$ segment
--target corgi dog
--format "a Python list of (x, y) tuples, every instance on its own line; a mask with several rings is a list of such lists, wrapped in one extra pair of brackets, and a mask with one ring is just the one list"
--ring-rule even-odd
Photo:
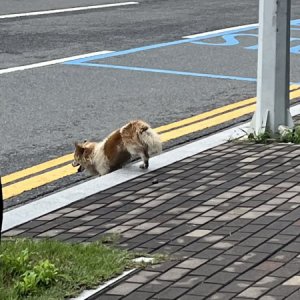
[(79, 166), (78, 171), (79, 172), (86, 170), (92, 175), (104, 175), (120, 168), (127, 163), (133, 158), (140, 157), (144, 163), (140, 165), (140, 168), (145, 169), (149, 168), (149, 158), (151, 154), (160, 153), (162, 150), (162, 144), (159, 135), (145, 122), (141, 120), (136, 120), (128, 123), (119, 129), (113, 132), (101, 142), (93, 142), (85, 141), (82, 143), (75, 143), (74, 161), (71, 166), (75, 167)]

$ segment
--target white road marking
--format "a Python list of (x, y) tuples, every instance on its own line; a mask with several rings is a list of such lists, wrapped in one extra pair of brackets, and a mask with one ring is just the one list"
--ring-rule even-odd
[(57, 59), (49, 61), (36, 63), (28, 65), (13, 67), (4, 69), (0, 69), (0, 75), (13, 72), (31, 69), (36, 68), (53, 65), (55, 64), (59, 64), (64, 62), (82, 58), (90, 57), (92, 56), (104, 54), (109, 53), (114, 51), (105, 51), (107, 50), (104, 51), (94, 52), (86, 54), (79, 55), (65, 58)]
[(138, 2), (125, 2), (121, 3), (105, 4), (99, 5), (80, 7), (75, 7), (71, 8), (59, 9), (43, 11), (37, 11), (25, 13), (11, 14), (4, 15), (0, 15), (0, 19), (6, 19), (23, 17), (36, 16), (42, 15), (55, 14), (69, 12), (79, 11), (96, 9), (103, 8), (116, 7), (130, 5), (135, 5), (140, 3)]
[(191, 35), (185, 36), (184, 36), (181, 38), (192, 39), (190, 38), (204, 37), (208, 35), (223, 33), (226, 33), (226, 31), (230, 31), (242, 29), (244, 30), (248, 28), (250, 29), (251, 28), (259, 25), (256, 23), (254, 24), (244, 25), (233, 27), (231, 27), (223, 29), (216, 30), (208, 32), (199, 33)]

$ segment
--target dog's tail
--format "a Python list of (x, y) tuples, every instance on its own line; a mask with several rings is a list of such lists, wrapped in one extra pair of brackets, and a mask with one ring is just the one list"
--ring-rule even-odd
[(147, 146), (149, 155), (150, 154), (156, 154), (162, 152), (162, 143), (159, 135), (147, 124), (143, 122), (140, 124), (139, 137), (142, 143)]

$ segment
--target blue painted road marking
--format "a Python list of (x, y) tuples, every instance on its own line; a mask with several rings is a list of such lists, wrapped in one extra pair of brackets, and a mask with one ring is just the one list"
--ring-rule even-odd
[[(166, 47), (178, 45), (191, 43), (191, 42), (203, 39), (218, 37), (222, 34), (219, 33), (214, 33), (206, 35), (203, 37), (199, 37), (188, 39), (177, 40), (177, 41), (163, 43), (140, 47), (127, 50), (118, 51), (100, 55), (90, 56), (92, 57), (83, 58), (66, 62), (64, 62), (64, 64), (75, 65), (82, 64), (80, 63), (86, 62), (103, 59), (113, 57), (124, 55), (131, 54), (143, 51), (156, 49)], [(252, 26), (250, 27), (249, 27), (227, 31), (230, 33), (237, 33), (239, 32), (251, 30), (257, 28), (257, 26)]]
[[(195, 41), (191, 43), (199, 45), (216, 46), (232, 46), (240, 44), (240, 41), (236, 38), (239, 37), (255, 37), (255, 42), (257, 41), (258, 35), (259, 34), (235, 33), (233, 34), (227, 34), (220, 37), (224, 39), (224, 42), (219, 43), (200, 41)], [(245, 47), (245, 49), (254, 49), (252, 45), (249, 47)], [(256, 47), (257, 47), (257, 45), (253, 46)]]
[(85, 62), (87, 63), (81, 63), (82, 65), (92, 67), (108, 68), (112, 69), (127, 70), (140, 71), (144, 72), (159, 73), (167, 74), (180, 75), (188, 76), (201, 77), (219, 79), (239, 80), (241, 81), (256, 82), (256, 78), (242, 77), (235, 76), (219, 75), (203, 73), (186, 72), (170, 70), (159, 69), (147, 68), (137, 67), (125, 66), (113, 65), (105, 64), (91, 63)]
[[(76, 65), (88, 67), (108, 68), (112, 69), (138, 71), (156, 73), (189, 76), (209, 78), (256, 82), (256, 78), (239, 76), (234, 76), (219, 74), (210, 74), (206, 73), (190, 72), (171, 70), (167, 70), (155, 68), (147, 68), (131, 66), (126, 66), (106, 64), (102, 64), (91, 61), (99, 60), (137, 53), (142, 51), (146, 51), (178, 45), (191, 43), (193, 44), (220, 47), (228, 46), (229, 47), (240, 45), (239, 37), (247, 37), (252, 40), (255, 39), (252, 45), (244, 47), (244, 49), (251, 50), (257, 50), (258, 48), (257, 42), (258, 34), (254, 33), (246, 33), (257, 28), (257, 24), (252, 26), (246, 26), (243, 28), (239, 28), (230, 30), (226, 30), (215, 33), (208, 33), (198, 37), (157, 44), (141, 47), (98, 55), (66, 62), (63, 64), (72, 65)], [(300, 30), (300, 19), (291, 21), (292, 30)], [(291, 53), (296, 54), (300, 54), (300, 45), (291, 46)], [(215, 39), (211, 43), (209, 40), (217, 37), (223, 39), (223, 42), (217, 43), (216, 44)], [(291, 37), (291, 42), (300, 41), (300, 38)]]

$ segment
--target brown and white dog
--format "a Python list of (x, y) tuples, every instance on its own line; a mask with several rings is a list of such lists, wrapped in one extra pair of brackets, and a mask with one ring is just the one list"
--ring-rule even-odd
[(139, 166), (146, 169), (149, 165), (149, 158), (151, 154), (160, 153), (162, 150), (162, 144), (159, 135), (146, 122), (139, 120), (132, 121), (112, 133), (102, 141), (98, 143), (94, 142), (85, 141), (82, 143), (75, 143), (74, 160), (72, 164), (74, 167), (79, 166), (78, 172), (86, 170), (93, 175), (103, 175), (118, 169), (127, 163), (133, 158), (137, 156), (143, 160), (143, 164)]

